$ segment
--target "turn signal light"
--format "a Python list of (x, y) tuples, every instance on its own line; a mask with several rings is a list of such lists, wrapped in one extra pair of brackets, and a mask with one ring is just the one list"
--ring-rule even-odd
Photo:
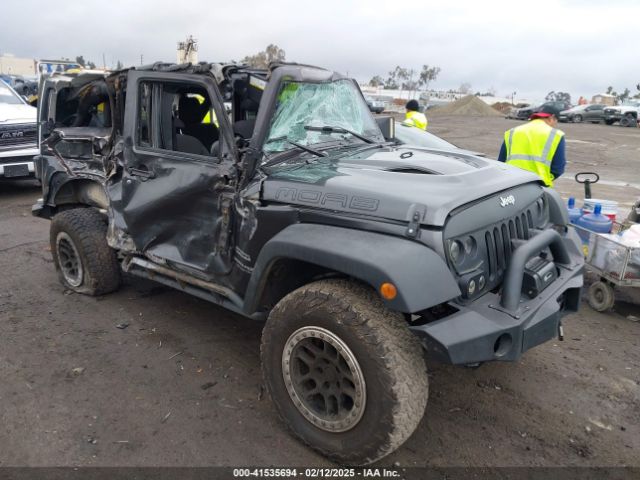
[(380, 287), (380, 293), (382, 297), (386, 300), (393, 300), (397, 295), (397, 290), (395, 286), (391, 283), (385, 282)]

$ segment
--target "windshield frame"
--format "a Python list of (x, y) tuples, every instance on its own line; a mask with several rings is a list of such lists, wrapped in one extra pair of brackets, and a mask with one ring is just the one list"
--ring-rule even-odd
[[(27, 103), (12, 87), (2, 80), (0, 78), (0, 89), (5, 89), (11, 95), (7, 95), (15, 98), (18, 102), (5, 102), (0, 100), (0, 104), (15, 105), (27, 105)], [(0, 95), (0, 99), (4, 98), (4, 95)]]

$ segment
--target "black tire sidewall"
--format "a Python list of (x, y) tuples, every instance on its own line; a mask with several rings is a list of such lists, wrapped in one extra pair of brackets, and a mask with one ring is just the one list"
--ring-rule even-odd
[[(60, 212), (53, 217), (50, 230), (50, 243), (55, 267), (61, 282), (65, 287), (79, 293), (91, 295), (99, 295), (116, 290), (121, 282), (120, 268), (114, 251), (108, 245), (106, 239), (107, 223), (104, 216), (92, 208), (77, 208)], [(73, 286), (68, 283), (60, 267), (57, 248), (57, 237), (60, 232), (66, 233), (74, 244), (82, 266), (83, 272), (82, 283), (78, 286)]]
[[(82, 243), (77, 231), (66, 221), (66, 217), (62, 215), (51, 224), (50, 239), (52, 253), (55, 267), (60, 280), (66, 288), (74, 290), (84, 288), (87, 283), (89, 273), (86, 255), (82, 248)], [(58, 254), (57, 236), (62, 232), (66, 233), (71, 240), (79, 257), (83, 269), (82, 281), (79, 286), (73, 286), (69, 284), (62, 271)]]
[[(373, 347), (362, 338), (356, 335), (356, 330), (366, 334), (367, 325), (351, 326), (338, 319), (339, 315), (322, 307), (301, 311), (288, 307), (286, 316), (275, 313), (278, 328), (269, 330), (268, 343), (269, 347), (263, 356), (263, 370), (268, 389), (279, 412), (296, 433), (308, 444), (335, 457), (332, 452), (341, 452), (341, 456), (346, 460), (364, 457), (374, 456), (379, 449), (378, 441), (386, 437), (393, 426), (392, 410), (395, 405), (393, 401), (388, 400), (392, 394), (389, 388), (393, 381), (383, 361), (383, 352)], [(361, 368), (366, 384), (366, 405), (364, 413), (358, 424), (349, 431), (337, 433), (324, 431), (311, 424), (297, 409), (286, 390), (282, 369), (282, 354), (286, 343), (291, 334), (300, 328), (312, 325), (327, 329), (344, 341), (354, 355)]]

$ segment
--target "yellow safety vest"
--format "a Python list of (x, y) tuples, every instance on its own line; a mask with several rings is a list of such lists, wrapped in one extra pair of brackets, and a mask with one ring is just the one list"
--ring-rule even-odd
[(552, 187), (554, 177), (551, 171), (551, 163), (564, 133), (560, 130), (553, 128), (540, 119), (536, 119), (505, 132), (504, 140), (506, 148), (506, 163), (537, 174), (544, 182), (548, 186)]
[(404, 122), (402, 122), (406, 125), (413, 126), (424, 130), (428, 130), (427, 129), (428, 122), (426, 116), (422, 113), (415, 111), (407, 111)]
[[(201, 122), (203, 124), (212, 124), (212, 116), (213, 118), (213, 122), (217, 129), (219, 127), (219, 123), (215, 112), (211, 106), (204, 117)], [(202, 95), (198, 94), (193, 95), (201, 105), (204, 103), (205, 99)]]

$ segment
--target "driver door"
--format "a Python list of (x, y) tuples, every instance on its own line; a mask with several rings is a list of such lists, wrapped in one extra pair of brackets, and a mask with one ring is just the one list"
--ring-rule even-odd
[[(114, 204), (126, 232), (134, 242), (136, 249), (152, 259), (189, 272), (196, 271), (211, 279), (230, 272), (230, 236), (232, 205), (235, 189), (235, 173), (236, 155), (230, 125), (222, 107), (222, 101), (212, 76), (162, 72), (131, 71), (128, 75), (124, 128), (124, 166), (121, 182), (121, 201)], [(209, 120), (212, 116), (218, 120), (214, 123)], [(209, 154), (213, 150), (218, 152), (216, 156)]]

